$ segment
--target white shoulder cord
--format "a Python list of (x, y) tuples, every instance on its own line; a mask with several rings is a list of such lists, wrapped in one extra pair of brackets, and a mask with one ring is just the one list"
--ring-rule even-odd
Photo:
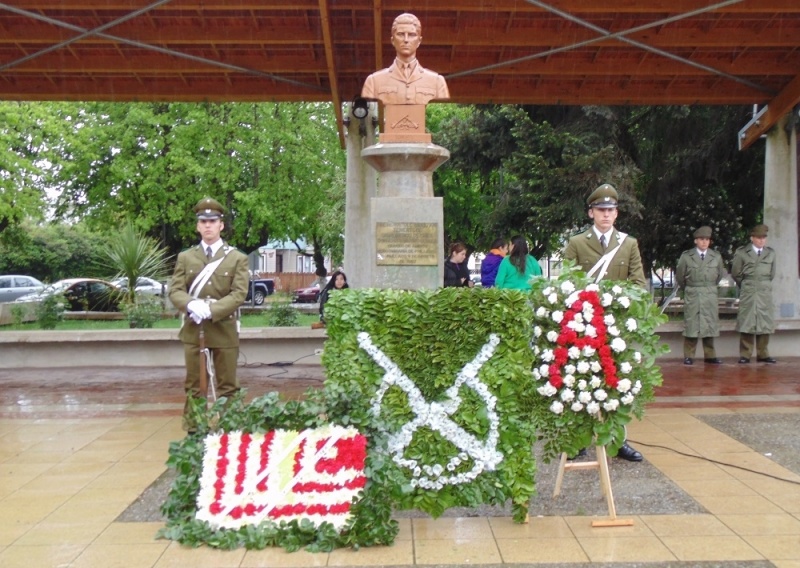
[(601, 257), (598, 261), (588, 273), (587, 275), (591, 277), (599, 270), (598, 274), (595, 280), (596, 283), (599, 283), (605, 275), (611, 262), (627, 236), (625, 233), (618, 232), (618, 236), (619, 244), (613, 249)]

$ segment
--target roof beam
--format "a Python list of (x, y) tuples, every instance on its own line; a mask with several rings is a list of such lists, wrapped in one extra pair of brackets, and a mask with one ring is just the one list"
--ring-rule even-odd
[(342, 111), (342, 102), (339, 95), (338, 81), (337, 79), (338, 75), (335, 62), (334, 51), (327, 0), (319, 0), (320, 23), (321, 23), (327, 70), (331, 96), (337, 127), (340, 144), (343, 149), (345, 146), (345, 140)]
[(739, 150), (746, 149), (776, 124), (786, 114), (793, 111), (794, 107), (800, 103), (800, 75), (797, 75), (788, 85), (769, 102), (765, 108), (739, 132)]

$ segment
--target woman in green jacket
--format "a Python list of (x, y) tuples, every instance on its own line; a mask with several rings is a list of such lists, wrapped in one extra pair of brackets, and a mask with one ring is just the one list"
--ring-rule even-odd
[(496, 288), (515, 289), (526, 291), (531, 289), (531, 279), (536, 276), (541, 276), (542, 272), (537, 260), (528, 253), (527, 241), (523, 236), (517, 235), (511, 239), (510, 251), (500, 264), (495, 282)]

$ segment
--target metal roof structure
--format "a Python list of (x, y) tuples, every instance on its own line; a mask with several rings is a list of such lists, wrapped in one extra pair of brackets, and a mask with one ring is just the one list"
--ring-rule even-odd
[(359, 94), (364, 80), (371, 72), (389, 65), (395, 54), (390, 42), (391, 23), (398, 14), (411, 10), (422, 22), (421, 64), (446, 76), (453, 103), (487, 103), (641, 105), (682, 104), (753, 104), (769, 106), (744, 134), (746, 146), (800, 102), (800, 0), (425, 0), (413, 3), (391, 0), (0, 0), (0, 100), (212, 101), (332, 101), (340, 123), (343, 104)]

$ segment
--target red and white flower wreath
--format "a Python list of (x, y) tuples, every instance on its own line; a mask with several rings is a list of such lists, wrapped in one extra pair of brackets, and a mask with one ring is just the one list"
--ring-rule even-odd
[(532, 375), (538, 381), (546, 381), (537, 389), (540, 395), (554, 398), (549, 408), (552, 413), (561, 414), (566, 411), (586, 413), (601, 421), (605, 414), (616, 411), (620, 405), (631, 405), (642, 387), (641, 382), (628, 378), (634, 368), (632, 364), (642, 362), (641, 352), (630, 349), (622, 333), (634, 333), (638, 327), (635, 318), (626, 318), (624, 331), (618, 327), (618, 319), (613, 312), (627, 309), (631, 303), (620, 286), (612, 286), (610, 291), (602, 292), (597, 284), (590, 284), (578, 291), (568, 279), (557, 286), (549, 286), (542, 290), (544, 302), (535, 309), (534, 339), (532, 346), (536, 362)]

